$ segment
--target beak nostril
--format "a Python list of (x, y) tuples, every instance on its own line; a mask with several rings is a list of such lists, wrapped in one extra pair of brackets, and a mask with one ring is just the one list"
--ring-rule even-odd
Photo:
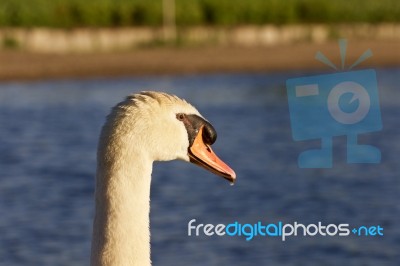
[[(216, 139), (216, 134), (211, 134), (215, 132), (206, 127), (203, 124), (200, 128), (199, 132), (196, 136), (192, 145), (188, 148), (188, 153), (190, 161), (203, 167), (218, 175), (222, 176), (231, 182), (234, 182), (236, 178), (236, 175), (234, 171), (220, 159), (218, 157), (213, 151), (210, 145), (205, 142), (205, 138), (209, 138), (209, 140)], [(208, 134), (204, 132), (208, 130)]]

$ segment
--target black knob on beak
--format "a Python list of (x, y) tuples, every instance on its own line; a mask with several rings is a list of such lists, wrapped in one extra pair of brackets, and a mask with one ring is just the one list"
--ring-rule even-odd
[(216, 141), (217, 137), (217, 133), (213, 126), (207, 121), (204, 120), (204, 128), (202, 137), (205, 144), (211, 145)]
[(202, 136), (203, 142), (208, 145), (211, 145), (216, 141), (217, 137), (217, 133), (213, 126), (207, 121), (203, 118), (197, 115), (192, 114), (188, 115), (183, 113), (179, 113), (175, 116), (178, 120), (183, 122), (185, 126), (188, 133), (189, 142), (190, 146), (193, 144), (194, 140), (196, 137), (201, 128), (203, 127), (203, 131)]

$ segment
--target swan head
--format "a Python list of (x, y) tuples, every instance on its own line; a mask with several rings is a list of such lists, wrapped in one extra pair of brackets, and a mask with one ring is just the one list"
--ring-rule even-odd
[(111, 127), (116, 131), (110, 135), (121, 134), (117, 132), (125, 132), (126, 137), (125, 144), (134, 144), (141, 152), (141, 156), (149, 156), (149, 159), (155, 161), (166, 161), (178, 159), (193, 163), (202, 167), (218, 175), (223, 177), (231, 182), (235, 182), (236, 178), (235, 172), (217, 156), (211, 148), (211, 145), (217, 140), (217, 133), (213, 126), (190, 104), (174, 95), (158, 92), (147, 91), (128, 96), (125, 101), (118, 104), (111, 113), (105, 126), (105, 129), (111, 120)]

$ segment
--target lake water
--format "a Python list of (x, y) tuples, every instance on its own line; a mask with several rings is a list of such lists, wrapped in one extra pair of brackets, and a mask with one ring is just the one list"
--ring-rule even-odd
[[(142, 90), (161, 90), (176, 94), (194, 104), (206, 118), (212, 122), (219, 135), (214, 150), (237, 171), (238, 180), (235, 186), (194, 165), (181, 162), (156, 163), (153, 173), (151, 210), (152, 256), (154, 265), (237, 265), (400, 265), (400, 167), (398, 154), (400, 154), (400, 68), (377, 69), (383, 125), (383, 131), (361, 135), (360, 141), (376, 146), (382, 151), (382, 162), (378, 164), (347, 164), (345, 154), (346, 137), (334, 138), (334, 164), (332, 169), (300, 169), (297, 165), (297, 157), (300, 152), (319, 145), (318, 141), (296, 142), (292, 140), (285, 84), (286, 79), (314, 73), (283, 73), (183, 76), (51, 81), (0, 84), (0, 265), (88, 265), (90, 254), (96, 148), (99, 131), (110, 108), (129, 94)], [(242, 223), (274, 223), (333, 224), (347, 223), (351, 228), (361, 226), (381, 226), (385, 236), (307, 236), (289, 237), (283, 242), (280, 237), (257, 236), (249, 242), (242, 236), (187, 236), (187, 226), (190, 219), (197, 219), (197, 223), (229, 224), (238, 221)]]

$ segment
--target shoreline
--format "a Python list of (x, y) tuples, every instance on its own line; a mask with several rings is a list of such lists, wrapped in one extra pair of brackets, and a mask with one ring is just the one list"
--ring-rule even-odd
[[(327, 70), (331, 68), (314, 59), (316, 52), (320, 51), (325, 55), (336, 65), (340, 66), (340, 53), (337, 41), (330, 41), (322, 43), (303, 42), (270, 46), (249, 47), (241, 46), (225, 46), (169, 47), (137, 48), (129, 51), (111, 52), (77, 53), (60, 54), (36, 53), (14, 50), (6, 50), (0, 51), (0, 81), (13, 81), (47, 79), (83, 78), (154, 75), (219, 73), (255, 72), (309, 70)], [(356, 69), (371, 67), (391, 67), (400, 66), (400, 40), (385, 41), (381, 40), (355, 40), (349, 39), (345, 63), (348, 67), (355, 62), (362, 53), (368, 49), (372, 50), (373, 56), (354, 68)]]

